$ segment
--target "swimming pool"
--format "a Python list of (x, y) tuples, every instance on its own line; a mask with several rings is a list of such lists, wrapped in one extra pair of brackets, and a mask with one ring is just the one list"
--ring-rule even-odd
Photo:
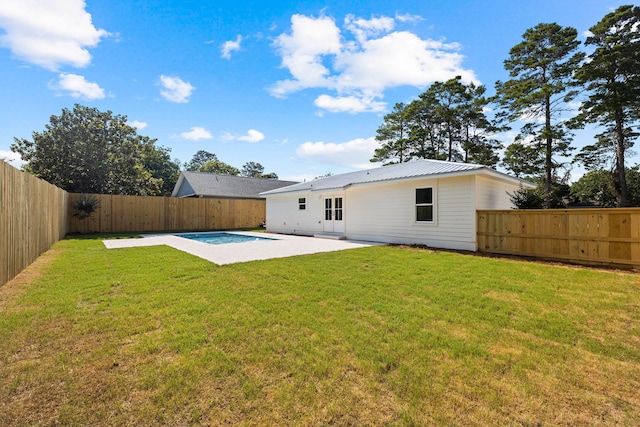
[(222, 244), (237, 243), (257, 241), (268, 240), (277, 240), (275, 239), (241, 234), (222, 232), (205, 232), (201, 233), (184, 233), (174, 234), (176, 236), (214, 245)]

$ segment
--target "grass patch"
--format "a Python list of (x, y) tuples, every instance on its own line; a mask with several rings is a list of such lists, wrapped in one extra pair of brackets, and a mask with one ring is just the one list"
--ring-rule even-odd
[(218, 266), (168, 247), (153, 247), (106, 250), (99, 239), (73, 238), (59, 242), (24, 283), (0, 295), (0, 425), (96, 424), (101, 425), (157, 424), (342, 425), (638, 425), (640, 417), (640, 276), (630, 273), (578, 268), (395, 247), (376, 247), (282, 259)]

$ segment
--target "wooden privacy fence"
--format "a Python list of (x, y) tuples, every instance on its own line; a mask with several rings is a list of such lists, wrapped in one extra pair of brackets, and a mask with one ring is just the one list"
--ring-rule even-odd
[(79, 194), (69, 194), (69, 202), (68, 233), (89, 233), (166, 231), (189, 230), (210, 230), (252, 228), (257, 227), (266, 220), (266, 200), (240, 199), (188, 198), (127, 196), (117, 195), (93, 195), (99, 202), (99, 208), (87, 218), (80, 220), (73, 216), (73, 204), (83, 196)]
[(52, 244), (64, 237), (66, 233), (67, 219), (68, 193), (30, 174), (21, 171), (0, 160), (0, 286), (10, 280), (31, 263), (41, 254), (50, 248)]
[(477, 232), (478, 250), (481, 252), (530, 256), (575, 262), (579, 263), (640, 266), (640, 207), (626, 209), (601, 209), (480, 211), (477, 212)]

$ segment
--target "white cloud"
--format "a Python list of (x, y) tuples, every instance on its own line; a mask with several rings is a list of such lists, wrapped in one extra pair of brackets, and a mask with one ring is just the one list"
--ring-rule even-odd
[[(406, 15), (393, 18), (383, 16), (369, 19), (358, 18), (349, 14), (345, 19), (343, 32), (333, 19), (325, 16), (317, 18), (301, 15), (293, 15), (291, 19), (291, 31), (277, 37), (274, 44), (282, 60), (282, 67), (289, 71), (292, 78), (276, 82), (270, 89), (272, 96), (283, 97), (294, 92), (310, 88), (323, 89), (335, 92), (335, 95), (323, 94), (315, 99), (316, 106), (331, 112), (380, 112), (385, 105), (381, 100), (386, 89), (405, 85), (423, 88), (436, 81), (445, 81), (460, 74), (464, 82), (478, 82), (474, 72), (461, 66), (464, 58), (459, 52), (461, 46), (456, 43), (446, 43), (441, 40), (422, 39), (411, 32), (394, 30), (398, 22), (415, 22), (419, 17)], [(349, 33), (353, 34), (353, 39), (348, 38)]]
[(0, 150), (0, 161), (5, 161), (14, 167), (21, 168), (26, 162), (22, 160), (20, 154), (10, 151), (6, 151)]
[(334, 97), (324, 94), (316, 98), (313, 104), (320, 108), (333, 113), (344, 112), (352, 113), (352, 114), (364, 112), (379, 112), (384, 111), (386, 104), (383, 102), (374, 101), (373, 97), (360, 97), (354, 96), (338, 97)]
[(275, 41), (275, 45), (282, 58), (282, 67), (287, 68), (295, 79), (277, 82), (271, 90), (273, 96), (284, 96), (289, 93), (309, 87), (324, 87), (328, 85), (327, 79), (330, 72), (322, 62), (322, 55), (334, 55), (339, 54), (341, 49), (340, 32), (333, 19), (325, 17), (315, 18), (299, 15), (293, 15), (291, 19), (291, 35), (281, 34)]
[(256, 143), (263, 140), (266, 136), (264, 134), (254, 129), (250, 129), (249, 131), (248, 129), (247, 135), (237, 137), (238, 140), (252, 143)]
[(360, 138), (343, 143), (307, 142), (299, 146), (296, 150), (297, 157), (303, 160), (318, 163), (361, 169), (373, 168), (376, 165), (368, 161), (373, 157), (375, 149), (379, 147), (379, 142), (373, 137), (364, 139)]
[(424, 18), (418, 15), (408, 14), (399, 14), (397, 12), (395, 17), (397, 21), (403, 22), (416, 23), (420, 22), (424, 20)]
[(212, 135), (209, 131), (202, 127), (191, 127), (191, 131), (182, 132), (180, 135), (181, 138), (194, 141), (212, 139)]
[(166, 100), (177, 103), (185, 103), (189, 102), (189, 98), (195, 89), (189, 82), (186, 82), (177, 77), (162, 75), (160, 77), (160, 83), (163, 88), (160, 93)]
[(48, 86), (53, 90), (67, 92), (71, 97), (79, 99), (89, 100), (104, 99), (105, 97), (105, 91), (96, 83), (87, 81), (84, 76), (73, 74), (66, 74), (64, 73), (59, 75), (59, 79), (57, 83), (52, 83)]
[(147, 127), (148, 125), (148, 123), (136, 120), (129, 123), (130, 126), (136, 128), (137, 130), (141, 130)]
[(1, 0), (0, 5), (0, 27), (6, 32), (0, 36), (0, 46), (8, 48), (16, 57), (28, 62), (56, 72), (61, 65), (66, 64), (76, 67), (86, 67), (91, 61), (91, 55), (87, 49), (96, 47), (102, 38), (110, 35), (106, 30), (94, 28), (90, 14), (85, 10), (86, 4), (83, 0), (45, 1), (39, 0)]
[(584, 32), (583, 30), (582, 36), (586, 39), (590, 37), (592, 37), (595, 35), (589, 30), (585, 30)]
[(353, 33), (359, 43), (363, 43), (368, 39), (377, 35), (391, 31), (395, 25), (395, 19), (388, 17), (373, 18), (368, 20), (361, 18), (357, 18), (353, 15), (347, 15), (344, 20), (346, 29)]
[(222, 137), (223, 140), (228, 142), (234, 140), (243, 141), (251, 143), (256, 143), (264, 140), (265, 136), (263, 133), (254, 129), (249, 129), (246, 135), (234, 135), (230, 133), (224, 133)]
[(222, 132), (222, 136), (221, 137), (224, 143), (225, 142), (229, 142), (234, 140), (237, 139), (237, 136), (235, 136), (230, 133), (226, 132)]
[(565, 117), (565, 121), (569, 117), (574, 117), (574, 116), (578, 115), (579, 111), (583, 104), (583, 102), (581, 101), (571, 101), (573, 102), (568, 102), (567, 105), (569, 107), (569, 111), (563, 115), (568, 116), (568, 117)]
[(465, 82), (477, 81), (474, 72), (460, 68), (463, 57), (457, 51), (460, 46), (454, 43), (448, 44), (440, 41), (424, 40), (409, 32), (394, 32), (381, 38), (366, 41), (358, 51), (345, 53), (336, 59), (335, 68), (341, 72), (338, 79), (340, 88), (357, 88), (365, 91), (380, 92), (389, 87), (406, 85), (423, 87), (435, 81), (445, 81), (459, 74)]
[(243, 39), (241, 35), (238, 35), (235, 41), (228, 41), (224, 42), (221, 46), (221, 54), (222, 58), (229, 59), (231, 58), (231, 54), (232, 52), (240, 50), (242, 39)]

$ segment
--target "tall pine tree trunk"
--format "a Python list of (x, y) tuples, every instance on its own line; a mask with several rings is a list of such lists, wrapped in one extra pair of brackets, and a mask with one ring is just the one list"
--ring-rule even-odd
[(615, 118), (616, 140), (616, 174), (617, 188), (618, 192), (617, 197), (618, 207), (627, 207), (627, 188), (625, 172), (625, 160), (624, 137), (624, 116), (621, 109), (616, 109), (614, 116)]
[(447, 122), (448, 136), (448, 148), (447, 161), (452, 161), (452, 150), (453, 142), (452, 131), (450, 122)]
[(553, 136), (551, 126), (551, 100), (548, 95), (545, 101), (545, 130), (546, 136), (545, 159), (545, 208), (548, 209), (551, 207), (551, 192), (552, 170), (552, 160), (553, 140)]

